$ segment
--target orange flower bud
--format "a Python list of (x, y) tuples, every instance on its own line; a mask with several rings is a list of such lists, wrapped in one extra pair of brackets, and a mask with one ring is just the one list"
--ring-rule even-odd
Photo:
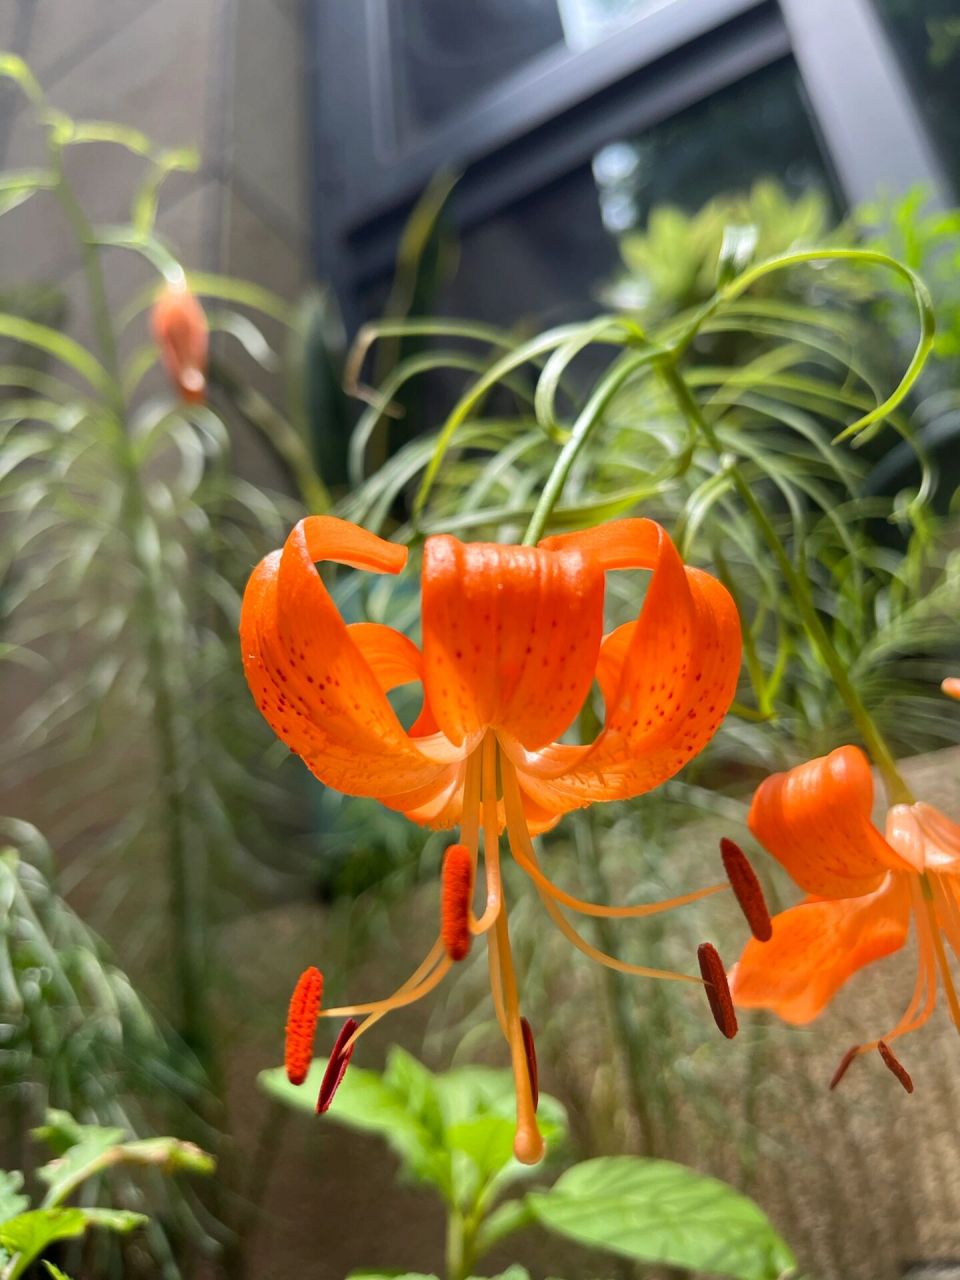
[(184, 284), (166, 286), (158, 296), (154, 304), (151, 317), (151, 330), (159, 349), (164, 367), (170, 380), (183, 400), (192, 403), (203, 403), (206, 396), (206, 377), (208, 350), (208, 327), (205, 313), (196, 298)]

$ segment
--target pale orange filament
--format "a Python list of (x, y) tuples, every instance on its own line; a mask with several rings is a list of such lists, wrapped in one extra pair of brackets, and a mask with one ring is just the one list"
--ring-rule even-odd
[(415, 971), (390, 997), (376, 1001), (353, 1005), (320, 1009), (319, 1017), (339, 1017), (357, 1016), (382, 1010), (398, 1001), (397, 1008), (412, 1002), (407, 997), (414, 991), (420, 991), (427, 975), (431, 975), (433, 970), (444, 957), (444, 949), (442, 939), (438, 938), (428, 954)]
[[(492, 927), (487, 933), (493, 994), (497, 1014), (510, 1048), (515, 1090), (517, 1123), (514, 1141), (514, 1154), (522, 1164), (535, 1164), (543, 1157), (544, 1143), (537, 1124), (536, 1111), (519, 1008), (519, 1000), (511, 949), (506, 905), (501, 896)], [(499, 847), (499, 819), (496, 783), (496, 738), (488, 734), (489, 748), (485, 742), (483, 788), (485, 844), (485, 858), (489, 859), (493, 849)]]
[[(532, 877), (545, 907), (556, 925), (574, 946), (597, 963), (626, 974), (703, 985), (703, 979), (696, 976), (631, 964), (608, 955), (587, 942), (564, 917), (551, 893), (543, 888), (538, 878)], [(501, 753), (500, 762), (509, 837), (511, 850), (516, 861), (526, 870), (530, 867), (539, 872), (536, 855), (526, 824), (515, 770), (505, 753)]]
[(960, 1031), (960, 1008), (941, 934), (941, 921), (938, 917), (935, 905), (935, 889), (938, 876), (925, 877), (923, 881), (924, 901), (937, 962), (947, 998), (950, 1015), (955, 1027)]
[(472, 934), (479, 935), (485, 933), (493, 926), (502, 904), (502, 885), (499, 852), (499, 821), (496, 786), (497, 741), (495, 735), (488, 731), (484, 739), (482, 750), (482, 776), (484, 851), (484, 863), (487, 897), (485, 909), (479, 918), (471, 918), (470, 926)]

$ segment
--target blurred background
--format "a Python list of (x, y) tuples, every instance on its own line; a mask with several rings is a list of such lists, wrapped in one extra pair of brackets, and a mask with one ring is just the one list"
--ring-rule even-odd
[[(929, 509), (947, 530), (915, 575), (942, 611), (864, 657), (863, 672), (926, 799), (960, 813), (956, 728), (930, 694), (955, 657), (956, 544), (949, 506), (960, 472), (960, 3), (940, 0), (0, 0), (0, 47), (25, 59), (52, 106), (77, 120), (118, 121), (161, 153), (196, 146), (200, 163), (169, 163), (151, 235), (206, 281), (212, 334), (211, 401), (142, 463), (153, 562), (130, 496), (135, 460), (110, 479), (111, 446), (83, 417), (51, 418), (55, 442), (2, 461), (4, 799), (11, 858), (5, 865), (0, 1136), (4, 1167), (30, 1167), (28, 1129), (48, 1102), (141, 1132), (176, 1132), (218, 1150), (221, 1189), (161, 1190), (160, 1228), (134, 1252), (105, 1251), (76, 1274), (340, 1279), (358, 1266), (441, 1269), (443, 1218), (426, 1191), (394, 1184), (395, 1163), (375, 1140), (288, 1114), (256, 1088), (256, 1073), (278, 1062), (288, 990), (303, 966), (319, 963), (333, 993), (386, 995), (430, 941), (441, 841), (372, 806), (328, 795), (271, 737), (248, 704), (232, 630), (245, 576), (305, 510), (335, 509), (385, 532), (408, 526), (409, 476), (375, 472), (441, 425), (468, 368), (437, 356), (441, 340), (389, 336), (363, 373), (378, 385), (420, 358), (429, 377), (393, 385), (397, 414), (371, 422), (345, 354), (363, 325), (378, 318), (461, 317), (521, 336), (613, 308), (656, 323), (709, 297), (725, 226), (755, 226), (762, 255), (809, 243), (877, 243), (928, 276), (940, 325), (935, 361), (905, 415), (938, 482)], [(960, 1074), (946, 1018), (909, 1050), (917, 1097), (894, 1098), (895, 1082), (864, 1069), (834, 1095), (824, 1089), (838, 1055), (910, 995), (911, 966), (871, 976), (812, 1030), (790, 1032), (754, 1018), (733, 1047), (712, 1042), (697, 1001), (588, 971), (539, 926), (521, 888), (514, 916), (545, 1086), (567, 1105), (577, 1155), (629, 1151), (685, 1161), (754, 1194), (813, 1275), (826, 1280), (949, 1280), (960, 1275)], [(750, 782), (800, 748), (827, 749), (846, 737), (830, 683), (809, 673), (786, 688), (776, 730), (738, 720), (703, 767), (659, 802), (565, 825), (550, 846), (557, 870), (596, 898), (627, 889), (653, 896), (712, 881), (717, 837), (741, 833)], [(909, 357), (913, 321), (907, 305), (859, 279), (790, 277), (780, 310), (696, 349), (701, 367), (741, 367), (830, 307), (850, 326), (823, 340), (879, 363), (887, 390)], [(4, 311), (90, 346), (97, 340), (83, 253), (63, 208), (41, 191), (0, 218), (0, 291)], [(913, 553), (888, 513), (919, 474), (916, 449), (882, 439), (856, 459), (870, 580), (838, 623), (851, 656), (868, 653)], [(400, 1014), (364, 1042), (365, 1065), (377, 1066), (395, 1040), (436, 1068), (453, 1061), (501, 1062), (480, 959), (429, 1004)], [(138, 356), (155, 266), (116, 237), (100, 250), (121, 353), (138, 372), (128, 392), (138, 441), (168, 431), (162, 374)], [(128, 137), (92, 138), (65, 156), (68, 179), (91, 224), (121, 225), (144, 176), (144, 148)], [(683, 964), (702, 936), (743, 940), (735, 909), (712, 903), (694, 919), (625, 943), (631, 960)], [(654, 1276), (528, 1232), (493, 1262), (523, 1261), (536, 1277)], [(22, 174), (45, 162), (45, 133), (19, 84), (0, 80), (0, 167)], [(4, 329), (2, 347), (5, 403), (54, 394), (51, 366)], [(336, 597), (347, 615), (414, 625), (413, 595), (369, 599), (345, 576)], [(801, 406), (816, 430), (835, 419), (820, 402)], [(350, 456), (358, 421), (370, 449)]]

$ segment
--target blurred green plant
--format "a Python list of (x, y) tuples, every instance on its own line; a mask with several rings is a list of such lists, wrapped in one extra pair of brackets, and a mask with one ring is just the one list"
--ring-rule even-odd
[[(430, 1186), (443, 1201), (447, 1216), (445, 1280), (465, 1280), (488, 1252), (526, 1226), (536, 1225), (560, 1237), (640, 1263), (657, 1264), (739, 1280), (775, 1280), (795, 1271), (794, 1256), (757, 1206), (725, 1184), (669, 1161), (623, 1156), (590, 1160), (568, 1167), (550, 1187), (524, 1190), (534, 1171), (514, 1159), (515, 1101), (511, 1072), (471, 1066), (436, 1075), (398, 1047), (391, 1050), (383, 1073), (352, 1067), (345, 1076), (328, 1115), (332, 1121), (382, 1138), (400, 1160), (400, 1176)], [(316, 1060), (303, 1087), (290, 1085), (282, 1068), (261, 1073), (260, 1084), (276, 1101), (310, 1113), (327, 1063)], [(554, 1158), (567, 1139), (564, 1107), (549, 1095), (541, 1094), (538, 1120)], [(351, 1272), (354, 1280), (383, 1273)], [(512, 1267), (501, 1280), (525, 1274)]]
[[(40, 834), (27, 824), (7, 821), (0, 824), (7, 845), (0, 850), (0, 988), (5, 1025), (0, 1066), (0, 1137), (26, 1167), (30, 1158), (24, 1137), (52, 1105), (118, 1132), (134, 1133), (149, 1144), (157, 1122), (181, 1121), (184, 1107), (195, 1116), (207, 1109), (204, 1074), (183, 1044), (159, 1025), (126, 976), (105, 954), (105, 948), (55, 890), (53, 854)], [(216, 1248), (209, 1221), (173, 1185), (152, 1187), (163, 1210), (164, 1225), (151, 1222), (147, 1235), (156, 1268), (168, 1280), (179, 1276), (170, 1238), (188, 1239), (206, 1248)], [(127, 1171), (120, 1166), (111, 1176), (111, 1188), (122, 1201), (133, 1193)]]
[[(80, 1124), (66, 1111), (48, 1110), (44, 1124), (35, 1129), (33, 1135), (55, 1151), (55, 1158), (37, 1169), (35, 1178), (47, 1188), (38, 1207), (31, 1207), (30, 1197), (23, 1193), (24, 1174), (0, 1171), (0, 1280), (18, 1280), (50, 1247), (81, 1238), (92, 1228), (120, 1235), (127, 1235), (150, 1222), (147, 1214), (121, 1207), (68, 1206), (67, 1202), (78, 1192), (98, 1198), (104, 1194), (104, 1176), (116, 1170), (146, 1169), (166, 1176), (180, 1172), (208, 1175), (214, 1170), (214, 1159), (193, 1144), (167, 1137), (127, 1140), (124, 1128)], [(56, 1280), (66, 1280), (65, 1273), (45, 1258), (45, 1271)]]

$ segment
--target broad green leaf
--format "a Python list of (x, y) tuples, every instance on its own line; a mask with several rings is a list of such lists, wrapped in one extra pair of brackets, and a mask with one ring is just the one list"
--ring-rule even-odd
[(48, 1207), (62, 1202), (85, 1180), (104, 1169), (120, 1164), (155, 1167), (167, 1175), (180, 1171), (207, 1175), (216, 1167), (213, 1158), (193, 1144), (169, 1137), (124, 1141), (123, 1129), (78, 1124), (68, 1113), (51, 1109), (47, 1113), (47, 1123), (34, 1131), (35, 1135), (63, 1154), (37, 1171), (38, 1177), (49, 1186), (44, 1203)]
[(109, 1209), (49, 1208), (25, 1212), (0, 1225), (0, 1246), (13, 1256), (13, 1264), (7, 1264), (3, 1280), (16, 1280), (43, 1251), (58, 1240), (81, 1237), (88, 1227), (98, 1227), (118, 1233), (128, 1233), (148, 1221), (146, 1215), (133, 1212)]
[(23, 1174), (19, 1171), (0, 1171), (0, 1223), (14, 1217), (30, 1207), (29, 1197), (22, 1194), (23, 1180)]
[(45, 1123), (32, 1129), (32, 1136), (48, 1146), (59, 1156), (82, 1143), (103, 1148), (114, 1145), (123, 1139), (125, 1132), (122, 1128), (83, 1124), (64, 1110), (49, 1108), (45, 1114)]
[(51, 1244), (59, 1240), (78, 1237), (84, 1234), (87, 1223), (83, 1212), (78, 1209), (44, 1209), (25, 1212), (0, 1225), (0, 1245), (15, 1259), (5, 1270), (4, 1280), (16, 1280), (37, 1257)]
[[(445, 1198), (465, 1205), (496, 1178), (503, 1184), (529, 1175), (529, 1171), (512, 1157), (516, 1105), (511, 1072), (471, 1066), (436, 1075), (401, 1049), (392, 1049), (383, 1075), (354, 1067), (348, 1071), (328, 1115), (331, 1120), (383, 1137), (415, 1176), (438, 1187)], [(265, 1090), (280, 1101), (312, 1113), (325, 1062), (315, 1060), (304, 1086), (291, 1086), (281, 1068), (260, 1074), (260, 1081)], [(540, 1095), (540, 1120), (545, 1139), (552, 1146), (559, 1145), (567, 1129), (563, 1106), (550, 1096)]]
[(529, 1193), (526, 1200), (536, 1219), (546, 1228), (585, 1245), (601, 1247), (638, 1262), (673, 1265), (735, 1280), (775, 1280), (796, 1265), (793, 1255), (757, 1205), (722, 1182), (669, 1161), (622, 1156), (589, 1160), (565, 1172), (550, 1191)]
[[(352, 1067), (346, 1073), (328, 1115), (329, 1119), (345, 1126), (381, 1136), (401, 1159), (410, 1173), (436, 1186), (449, 1198), (450, 1192), (450, 1161), (436, 1137), (410, 1109), (408, 1096), (387, 1084), (378, 1072)], [(312, 1114), (326, 1064), (326, 1060), (315, 1060), (303, 1085), (298, 1087), (290, 1085), (282, 1068), (260, 1073), (259, 1082), (266, 1091), (281, 1102)]]

